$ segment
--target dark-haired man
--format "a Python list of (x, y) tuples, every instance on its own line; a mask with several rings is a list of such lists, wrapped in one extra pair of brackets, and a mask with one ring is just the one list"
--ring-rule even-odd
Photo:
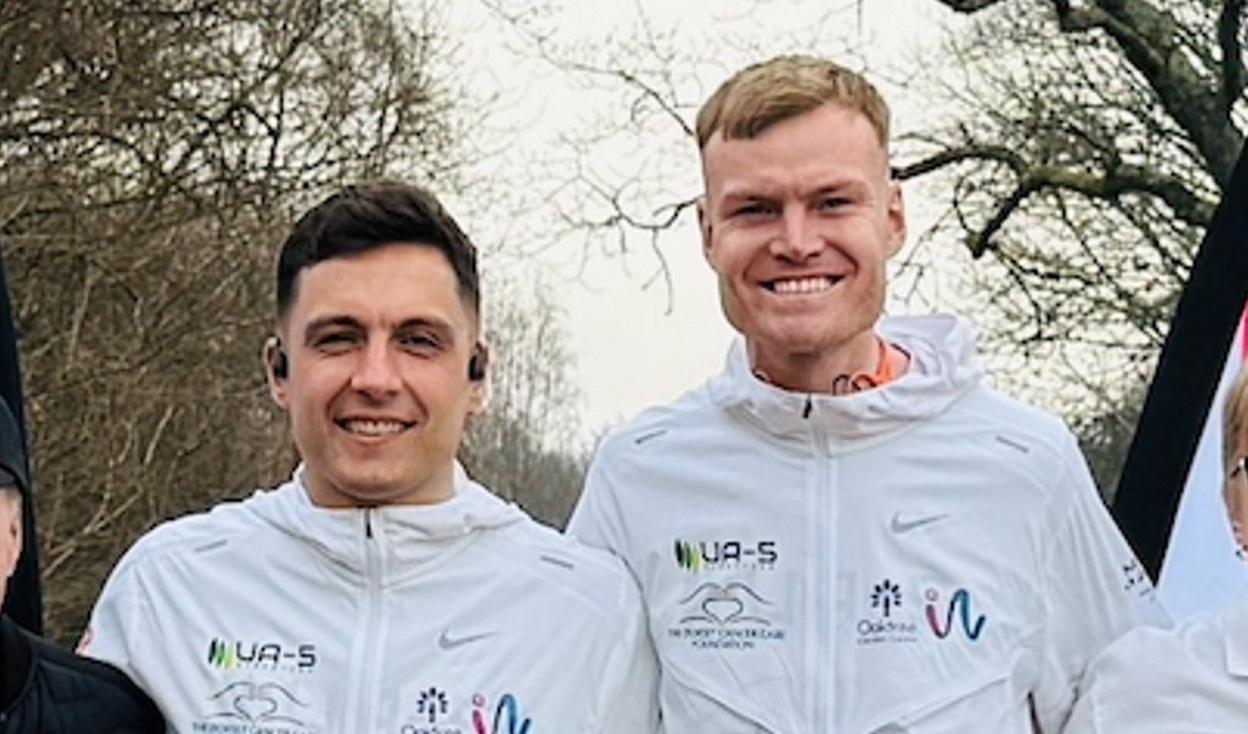
[(645, 732), (656, 726), (653, 664), (635, 585), (614, 558), (570, 543), (472, 482), (454, 462), (466, 420), (482, 404), (488, 355), (480, 340), (476, 249), (431, 195), (412, 186), (382, 184), (347, 188), (302, 216), (283, 246), (278, 265), (276, 336), (264, 348), (270, 392), (287, 414), (303, 463), (287, 485), (160, 527), (139, 541), (114, 571), (93, 614), (87, 651), (123, 667), (156, 698), (175, 732), (360, 732), (498, 734), (533, 732)]
[[(58, 648), (25, 632), (6, 616), (0, 617), (0, 734), (157, 734), (165, 729), (159, 713), (152, 701), (119, 671), (102, 662), (81, 657)], [(0, 604), (4, 598), (7, 583), (17, 564), (22, 546), (22, 504), (28, 491), (22, 440), (16, 421), (5, 402), (0, 399)]]
[(725, 317), (744, 337), (733, 346), (725, 372), (664, 408), (648, 411), (603, 441), (570, 528), (576, 536), (619, 552), (641, 582), (662, 667), (661, 711), (668, 731), (1016, 734), (1057, 732), (1069, 712), (1086, 662), (1132, 624), (1164, 619), (1142, 571), (1102, 506), (1072, 435), (1054, 418), (1008, 399), (983, 385), (969, 325), (948, 315), (880, 320), (888, 260), (904, 243), (905, 220), (900, 187), (889, 174), (887, 105), (862, 76), (821, 58), (781, 57), (746, 68), (721, 85), (696, 118), (706, 196), (699, 209), (704, 254), (717, 278)]

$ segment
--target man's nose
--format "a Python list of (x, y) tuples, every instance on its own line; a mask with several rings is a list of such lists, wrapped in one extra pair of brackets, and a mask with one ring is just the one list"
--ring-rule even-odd
[(393, 353), (384, 342), (370, 343), (362, 352), (351, 380), (352, 389), (374, 396), (381, 396), (398, 391), (402, 385)]
[(824, 247), (818, 224), (804, 208), (799, 206), (788, 206), (783, 213), (780, 233), (770, 243), (772, 254), (781, 258), (799, 262), (817, 255)]

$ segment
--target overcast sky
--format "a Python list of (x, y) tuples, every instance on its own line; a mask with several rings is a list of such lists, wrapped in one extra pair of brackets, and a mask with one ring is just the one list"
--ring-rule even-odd
[[(690, 212), (659, 241), (671, 272), (671, 293), (661, 280), (643, 288), (658, 262), (639, 237), (629, 257), (581, 256), (586, 239), (571, 233), (533, 258), (514, 258), (527, 245), (544, 244), (560, 210), (577, 210), (573, 192), (555, 186), (577, 156), (596, 180), (620, 180), (639, 168), (651, 173), (670, 201), (700, 193), (696, 152), (672, 121), (655, 121), (646, 137), (619, 134), (574, 153), (572, 145), (627, 118), (627, 94), (608, 82), (588, 87), (585, 76), (562, 72), (534, 56), (531, 45), (474, 2), (455, 3), (453, 27), (464, 29), (461, 77), (479, 94), (492, 96), (487, 154), (473, 173), (533, 194), (515, 213), (472, 202), (457, 209), (474, 236), (513, 255), (487, 258), (483, 267), (505, 269), (521, 278), (540, 278), (544, 290), (563, 306), (577, 365), (585, 436), (591, 436), (652, 404), (668, 401), (720, 370), (732, 332), (721, 316), (713, 276), (702, 258), (694, 218)], [(937, 48), (953, 18), (933, 0), (870, 0), (866, 2), (729, 2), (640, 2), (570, 2), (537, 19), (533, 27), (550, 37), (563, 57), (597, 64), (624, 40), (638, 37), (642, 15), (661, 49), (685, 50), (703, 60), (676, 80), (690, 122), (698, 104), (729, 73), (747, 62), (785, 52), (826, 53), (868, 72), (894, 105), (894, 130), (912, 129), (932, 101), (898, 84), (915, 66), (914, 56)], [(911, 216), (911, 243), (935, 209), (909, 185), (905, 193)], [(643, 72), (661, 65), (648, 52), (625, 58)], [(915, 303), (892, 301), (890, 311), (915, 310)], [(573, 264), (585, 266), (575, 281)]]

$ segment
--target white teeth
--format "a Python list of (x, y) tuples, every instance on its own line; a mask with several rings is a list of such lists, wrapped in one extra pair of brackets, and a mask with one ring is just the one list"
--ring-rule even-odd
[(804, 294), (822, 292), (828, 290), (835, 284), (836, 280), (830, 277), (822, 276), (812, 277), (776, 280), (773, 285), (773, 290), (779, 294)]
[(367, 436), (381, 436), (394, 434), (404, 430), (405, 426), (402, 422), (392, 421), (358, 420), (348, 420), (341, 423), (342, 427), (352, 433)]

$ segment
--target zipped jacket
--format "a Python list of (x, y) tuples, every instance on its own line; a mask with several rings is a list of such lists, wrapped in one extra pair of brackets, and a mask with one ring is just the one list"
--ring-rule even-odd
[(731, 350), (725, 372), (670, 405), (647, 411), (605, 439), (591, 467), (586, 489), (568, 529), (587, 543), (608, 547), (623, 558), (640, 583), (662, 669), (661, 706), (665, 730), (792, 734), (936, 733), (1031, 734), (1033, 714), (1042, 732), (1056, 732), (1068, 714), (1087, 660), (1125, 630), (1144, 621), (1167, 623), (1146, 575), (1110, 520), (1073, 438), (1058, 420), (983, 387), (969, 327), (950, 316), (884, 320), (879, 333), (911, 356), (908, 373), (885, 386), (847, 396), (797, 394), (773, 387), (753, 376), (740, 341)]
[(122, 668), (157, 701), (172, 732), (204, 734), (525, 734), (652, 731), (656, 728), (654, 664), (636, 586), (616, 558), (579, 545), (542, 526), (457, 472), (454, 498), (436, 505), (333, 510), (312, 506), (299, 472), (285, 486), (157, 527), (138, 542), (113, 571), (94, 610), (82, 650)]

